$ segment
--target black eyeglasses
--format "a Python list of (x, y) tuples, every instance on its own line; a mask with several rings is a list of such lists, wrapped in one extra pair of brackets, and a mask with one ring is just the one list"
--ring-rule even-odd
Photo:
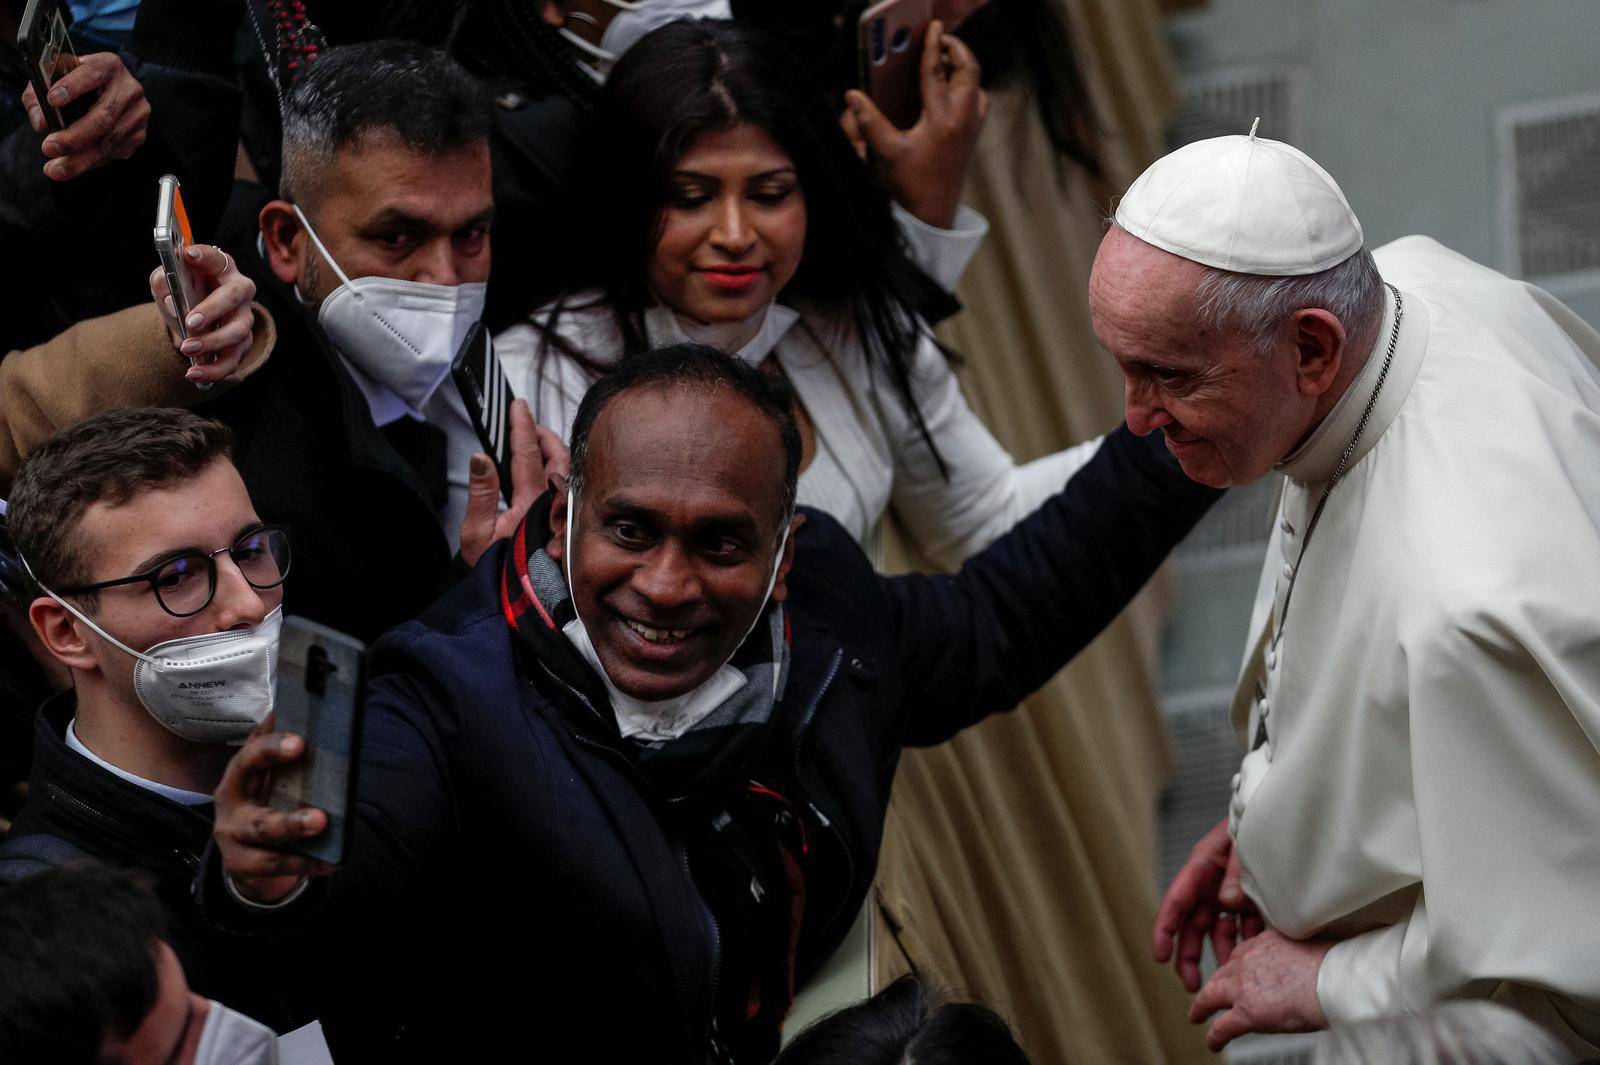
[(227, 552), (250, 586), (263, 590), (282, 585), (290, 568), (290, 547), (286, 530), (276, 526), (264, 526), (246, 533), (231, 545), (209, 553), (193, 551), (170, 558), (143, 572), (121, 578), (59, 589), (62, 594), (82, 594), (111, 587), (144, 582), (151, 586), (161, 607), (175, 617), (189, 617), (205, 609), (213, 599), (217, 583), (216, 556)]

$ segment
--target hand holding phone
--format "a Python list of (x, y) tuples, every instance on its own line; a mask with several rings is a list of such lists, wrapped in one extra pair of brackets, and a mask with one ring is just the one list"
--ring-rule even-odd
[(293, 850), (331, 865), (338, 865), (345, 856), (350, 815), (354, 805), (354, 783), (365, 672), (365, 645), (352, 637), (301, 618), (285, 618), (280, 640), (274, 710), (277, 730), (303, 737), (306, 751), (298, 759), (273, 771), (269, 805), (277, 810), (295, 811), (308, 806), (325, 812), (328, 824), (320, 834), (291, 843)]
[(451, 374), (485, 451), (496, 467), (501, 493), (507, 504), (511, 502), (513, 490), (511, 463), (511, 407), (513, 396), (500, 361), (495, 354), (489, 332), (479, 321), (471, 326), (452, 362)]
[(44, 174), (53, 180), (67, 180), (110, 161), (129, 157), (144, 142), (151, 112), (142, 87), (114, 52), (99, 52), (79, 57), (66, 31), (66, 15), (58, 0), (30, 0), (20, 25), (18, 43), (24, 54), (30, 81), (21, 98), (33, 130), (47, 135), (40, 148), (45, 157)]
[(856, 89), (846, 93), (847, 109), (840, 121), (856, 147), (871, 164), (896, 201), (927, 225), (947, 230), (955, 221), (964, 181), (987, 115), (988, 98), (981, 84), (981, 68), (970, 48), (935, 19), (925, 25), (917, 73), (918, 112), (908, 126), (894, 121), (868, 94)]
[(214, 246), (194, 243), (182, 249), (178, 257), (187, 268), (198, 302), (181, 321), (165, 265), (157, 265), (149, 276), (150, 291), (166, 325), (174, 348), (191, 363), (184, 376), (202, 390), (236, 372), (253, 345), (256, 322), (252, 301), (256, 293), (255, 281), (240, 271), (231, 256)]
[(80, 103), (76, 109), (64, 111), (58, 102), (50, 98), (50, 91), (57, 81), (77, 67), (79, 58), (69, 36), (67, 14), (59, 0), (28, 0), (18, 29), (17, 44), (23, 53), (33, 99), (25, 102), (31, 111), (37, 109), (50, 130), (63, 130), (88, 109)]

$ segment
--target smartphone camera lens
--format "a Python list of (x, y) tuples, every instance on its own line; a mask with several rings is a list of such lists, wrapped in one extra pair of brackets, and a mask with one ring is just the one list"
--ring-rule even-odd
[(890, 43), (891, 49), (897, 53), (904, 52), (909, 47), (911, 40), (911, 33), (910, 28), (902, 25), (896, 29)]
[(886, 20), (880, 17), (871, 23), (869, 34), (870, 42), (870, 58), (873, 65), (882, 64), (886, 59), (886, 33), (885, 29)]

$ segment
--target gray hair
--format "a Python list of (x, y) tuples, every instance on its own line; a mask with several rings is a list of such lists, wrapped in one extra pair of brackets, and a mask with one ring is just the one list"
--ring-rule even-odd
[(1482, 1000), (1446, 1002), (1422, 1013), (1384, 1017), (1333, 1027), (1318, 1041), (1311, 1065), (1364, 1065), (1380, 1061), (1386, 1065), (1571, 1065), (1575, 1056), (1563, 1050), (1549, 1033), (1510, 1008)]
[(283, 102), (283, 158), (279, 192), (287, 199), (304, 203), (331, 167), (336, 152), (369, 133), (386, 132), (398, 137), (411, 149), (432, 156), (458, 151), (488, 136), (494, 119), (487, 88), (443, 52), (408, 41), (382, 40), (334, 47), (317, 56), (297, 79)]
[(1296, 276), (1267, 276), (1231, 272), (1208, 267), (1197, 289), (1201, 320), (1219, 330), (1241, 332), (1247, 337), (1251, 349), (1261, 356), (1270, 352), (1282, 340), (1287, 319), (1295, 311), (1306, 308), (1323, 308), (1339, 319), (1350, 337), (1359, 337), (1378, 329), (1383, 311), (1382, 278), (1370, 253), (1363, 248), (1337, 265), (1318, 273)]

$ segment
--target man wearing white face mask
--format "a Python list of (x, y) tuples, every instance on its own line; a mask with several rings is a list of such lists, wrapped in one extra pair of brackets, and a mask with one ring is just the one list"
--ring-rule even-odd
[[(256, 800), (264, 775), (300, 754), (299, 738), (262, 734), (243, 746), (217, 790), (217, 875), (279, 922), (323, 918), (318, 960), (339, 992), (318, 1008), (335, 1051), (353, 1058), (508, 1060), (562, 1036), (597, 1061), (768, 1063), (794, 995), (838, 946), (872, 884), (894, 770), (905, 746), (937, 744), (1035, 689), (1106, 624), (1216, 496), (1186, 480), (1161, 445), (1115, 430), (1062, 492), (953, 576), (883, 578), (833, 518), (794, 505), (801, 449), (788, 388), (778, 379), (714, 349), (685, 343), (629, 358), (586, 393), (573, 427), (572, 480), (539, 501), (516, 532), (426, 614), (374, 646), (349, 861), (307, 889), (308, 861), (279, 848), (322, 829), (322, 811), (270, 811)], [(224, 889), (203, 898), (208, 916), (245, 927), (264, 915), (232, 902)]]
[(261, 281), (260, 297), (278, 322), (279, 338), (270, 373), (207, 408), (236, 431), (240, 470), (258, 503), (295, 528), (303, 575), (295, 612), (367, 639), (420, 612), (447, 583), (470, 495), (471, 456), (482, 449), (448, 368), (467, 331), (480, 318), (490, 263), (489, 227), (493, 211), (487, 137), (491, 123), (484, 89), (444, 54), (407, 42), (383, 41), (329, 49), (307, 68), (284, 97), (282, 196), (261, 206), (258, 249), (234, 249), (243, 269)]
[(47, 440), (24, 461), (14, 482), (6, 519), (17, 551), (40, 589), (27, 614), (41, 645), (71, 674), (72, 687), (44, 703), (34, 725), (34, 759), (27, 800), (0, 855), (0, 879), (9, 879), (80, 856), (149, 874), (173, 918), (172, 944), (199, 989), (277, 1025), (295, 1019), (269, 957), (251, 945), (230, 940), (203, 924), (190, 890), (213, 824), (211, 795), (231, 754), (272, 708), (279, 624), (290, 557), (286, 533), (263, 522), (229, 457), (230, 432), (218, 422), (173, 409), (131, 408), (101, 414)]
[(159, 900), (135, 877), (101, 867), (85, 866), (47, 871), (0, 890), (0, 906), (7, 918), (0, 926), (0, 1059), (13, 1065), (324, 1065), (332, 1060), (315, 1025), (280, 1040), (269, 1026), (191, 989), (178, 958), (166, 941), (168, 920)]

